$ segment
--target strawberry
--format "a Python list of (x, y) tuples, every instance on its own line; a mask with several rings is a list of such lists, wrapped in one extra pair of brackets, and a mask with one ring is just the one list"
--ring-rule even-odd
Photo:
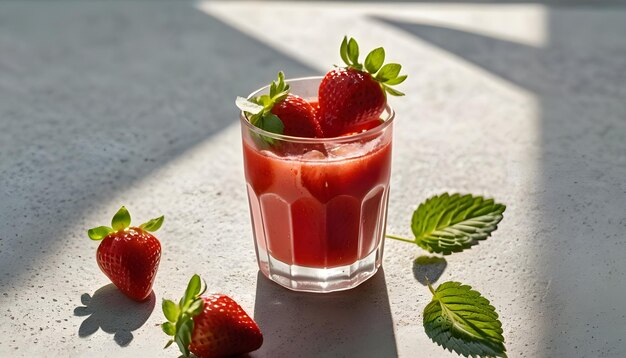
[(137, 227), (130, 227), (131, 217), (126, 208), (122, 206), (112, 219), (112, 227), (101, 226), (88, 230), (88, 236), (93, 240), (102, 240), (98, 248), (96, 257), (98, 265), (103, 272), (121, 292), (130, 298), (137, 301), (143, 301), (150, 295), (161, 257), (161, 245), (157, 238), (149, 233), (158, 230), (163, 222), (164, 216), (149, 221)]
[(283, 72), (278, 72), (278, 80), (271, 83), (269, 94), (263, 95), (249, 99), (238, 97), (236, 103), (239, 108), (246, 113), (250, 122), (254, 125), (267, 131), (275, 133), (298, 137), (322, 137), (323, 133), (316, 117), (316, 109), (304, 99), (296, 95), (289, 93), (289, 85), (284, 82), (284, 76)]
[(190, 352), (201, 358), (212, 358), (227, 357), (254, 351), (262, 345), (263, 337), (257, 325), (234, 300), (225, 295), (219, 294), (203, 296), (206, 289), (198, 275), (193, 275), (187, 287), (184, 297), (180, 300), (178, 305), (170, 300), (164, 300), (162, 306), (164, 314), (168, 321), (161, 325), (164, 332), (173, 338), (166, 344), (165, 348), (176, 342), (184, 356), (188, 357)]
[(319, 107), (318, 117), (322, 130), (327, 137), (334, 137), (353, 132), (352, 128), (378, 119), (386, 106), (386, 93), (396, 96), (401, 96), (405, 94), (389, 87), (401, 83), (408, 77), (404, 75), (400, 76), (401, 65), (394, 63), (383, 65), (385, 54), (384, 48), (380, 47), (373, 50), (367, 55), (364, 64), (358, 63), (359, 50), (357, 42), (352, 38), (344, 37), (340, 50), (340, 54), (347, 67), (336, 68), (327, 73), (320, 84), (318, 93)]

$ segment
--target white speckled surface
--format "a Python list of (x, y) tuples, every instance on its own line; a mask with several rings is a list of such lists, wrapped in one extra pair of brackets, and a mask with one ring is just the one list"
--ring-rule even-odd
[[(479, 289), (500, 312), (510, 357), (626, 357), (626, 321), (623, 300), (626, 294), (626, 66), (626, 8), (469, 4), (364, 4), (223, 2), (219, 3), (18, 1), (0, 3), (0, 356), (117, 357), (178, 356), (174, 347), (163, 352), (161, 298), (179, 296), (192, 272), (202, 274), (211, 290), (231, 294), (259, 323), (266, 336), (265, 345), (250, 357), (454, 357), (429, 341), (421, 325), (421, 311), (430, 299), (428, 290), (414, 278), (413, 260), (425, 252), (398, 242), (387, 242), (383, 272), (353, 291), (324, 296), (291, 293), (258, 276), (245, 195), (235, 98), (269, 82), (280, 68), (290, 77), (320, 74), (338, 60), (337, 41), (345, 32), (358, 38), (365, 48), (384, 44), (390, 58), (402, 63), (410, 78), (403, 87), (407, 97), (393, 101), (397, 114), (388, 232), (409, 236), (409, 216), (419, 201), (446, 190), (490, 195), (509, 206), (495, 236), (469, 251), (449, 257), (439, 282), (456, 279)], [(110, 286), (94, 261), (96, 244), (86, 237), (86, 228), (107, 223), (120, 204), (126, 204), (137, 222), (164, 213), (167, 219), (159, 234), (164, 252), (151, 301), (140, 305), (129, 303)]]

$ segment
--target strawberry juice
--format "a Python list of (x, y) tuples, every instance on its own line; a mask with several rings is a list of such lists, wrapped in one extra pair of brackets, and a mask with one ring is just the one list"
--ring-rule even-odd
[[(347, 289), (357, 285), (373, 275), (382, 261), (391, 160), (391, 148), (393, 112), (389, 108), (383, 113), (382, 124), (363, 133), (338, 138), (296, 138), (269, 133), (253, 126), (242, 116), (243, 151), (245, 175), (259, 266), (264, 275), (284, 286), (295, 290), (325, 292)], [(292, 88), (298, 89), (299, 81), (307, 82), (313, 79), (292, 80)]]

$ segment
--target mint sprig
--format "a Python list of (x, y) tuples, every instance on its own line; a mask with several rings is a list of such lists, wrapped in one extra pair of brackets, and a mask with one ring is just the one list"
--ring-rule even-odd
[[(111, 221), (111, 227), (103, 226), (96, 227), (88, 230), (88, 235), (91, 240), (101, 240), (113, 233), (124, 230), (130, 226), (131, 222), (131, 216), (125, 206), (122, 206), (113, 217)], [(161, 226), (164, 220), (164, 216), (161, 216), (140, 225), (139, 227), (144, 230), (152, 232), (157, 231)]]
[(402, 66), (396, 63), (391, 63), (383, 65), (385, 58), (385, 53), (384, 48), (378, 47), (367, 54), (364, 64), (359, 62), (359, 46), (355, 39), (344, 36), (343, 40), (340, 47), (340, 55), (345, 64), (349, 67), (361, 71), (367, 71), (380, 84), (382, 89), (391, 95), (396, 96), (402, 96), (405, 94), (390, 87), (403, 82), (408, 76), (400, 74)]
[(161, 325), (163, 332), (173, 338), (168, 341), (164, 348), (167, 348), (175, 342), (185, 357), (190, 357), (189, 347), (191, 341), (194, 325), (193, 317), (198, 315), (204, 310), (204, 302), (201, 296), (206, 290), (206, 286), (197, 274), (194, 274), (189, 282), (184, 295), (177, 304), (170, 300), (164, 299), (162, 305), (162, 309), (167, 321)]
[(392, 235), (386, 235), (390, 238), (415, 244), (430, 252), (446, 255), (456, 252), (460, 252), (473, 246), (489, 237), (493, 231), (497, 229), (497, 225), (502, 219), (506, 206), (495, 202), (493, 199), (485, 199), (480, 196), (453, 194), (444, 193), (444, 194), (432, 197), (423, 203), (414, 211), (411, 226), (415, 239), (408, 239)]
[(277, 116), (271, 113), (271, 111), (275, 104), (285, 99), (289, 94), (289, 85), (285, 81), (284, 74), (282, 71), (278, 73), (277, 81), (273, 81), (270, 86), (269, 94), (259, 96), (248, 99), (241, 97), (237, 97), (235, 103), (237, 107), (245, 113), (251, 124), (269, 132), (279, 134), (283, 134), (284, 130), (284, 124)]
[(502, 325), (494, 308), (487, 299), (469, 286), (456, 282), (444, 282), (435, 291), (429, 282), (428, 286), (433, 296), (432, 300), (423, 311), (423, 322), (426, 333), (433, 341), (444, 348), (464, 356), (499, 357), (506, 357)]

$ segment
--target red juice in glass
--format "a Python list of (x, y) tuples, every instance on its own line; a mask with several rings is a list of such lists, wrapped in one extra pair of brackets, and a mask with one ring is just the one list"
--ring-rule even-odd
[[(365, 132), (348, 136), (332, 138), (302, 138), (273, 134), (251, 125), (242, 113), (241, 118), (245, 175), (259, 266), (264, 275), (287, 288), (300, 291), (328, 292), (352, 288), (374, 275), (382, 262), (391, 161), (393, 112), (388, 106), (381, 116), (382, 124)], [(314, 98), (321, 78), (303, 78), (289, 81), (291, 92), (305, 98)], [(250, 96), (256, 96), (265, 92), (265, 87)]]

